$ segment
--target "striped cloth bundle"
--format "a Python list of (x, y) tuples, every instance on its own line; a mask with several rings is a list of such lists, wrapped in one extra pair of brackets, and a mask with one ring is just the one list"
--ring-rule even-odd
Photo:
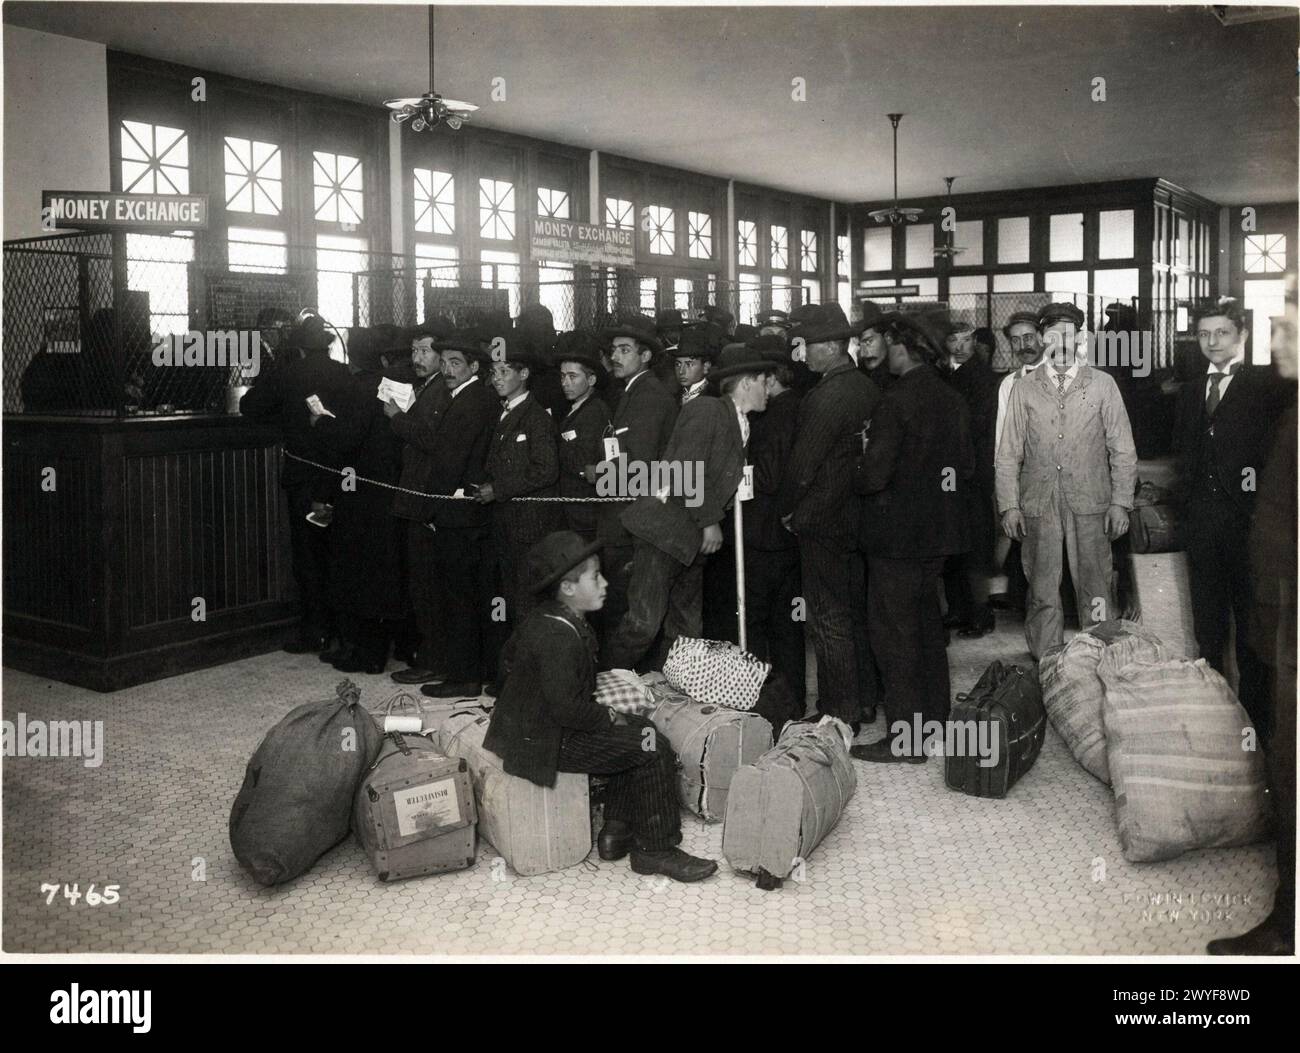
[(1129, 636), (1106, 647), (1096, 671), (1105, 691), (1104, 710), (1107, 761), (1116, 799), (1119, 834), (1124, 857), (1133, 863), (1169, 859), (1194, 849), (1247, 844), (1267, 837), (1268, 819), (1264, 763), (1249, 719), (1224, 679), (1204, 661), (1172, 656), (1162, 645), (1154, 647), (1140, 636)]

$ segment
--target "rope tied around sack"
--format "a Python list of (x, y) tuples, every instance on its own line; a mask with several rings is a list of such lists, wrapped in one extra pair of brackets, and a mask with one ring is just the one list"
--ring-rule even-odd
[(345, 679), (336, 686), (336, 694), (338, 698), (349, 706), (354, 706), (359, 703), (361, 695), (359, 687), (350, 679)]
[[(362, 476), (353, 472), (353, 479), (392, 491), (426, 499), (454, 501), (477, 501), (476, 497), (468, 495), (433, 494), (407, 488)], [(634, 499), (627, 497), (541, 497), (519, 496), (500, 500), (514, 502), (551, 503), (616, 503), (627, 504)], [(345, 474), (344, 470), (319, 463), (284, 450), (284, 456), (288, 458), (326, 472), (340, 476)]]

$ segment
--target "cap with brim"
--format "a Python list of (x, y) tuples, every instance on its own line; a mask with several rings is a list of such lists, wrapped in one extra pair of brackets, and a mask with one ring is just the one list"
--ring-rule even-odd
[(772, 370), (773, 362), (761, 352), (747, 345), (731, 345), (722, 352), (717, 363), (710, 372), (709, 379), (716, 382), (733, 375), (746, 374), (760, 374)]
[(527, 554), (525, 576), (528, 592), (535, 594), (554, 586), (564, 575), (600, 550), (604, 543), (599, 540), (588, 543), (574, 531), (557, 531), (548, 535), (532, 547)]
[(1076, 328), (1081, 328), (1085, 323), (1085, 314), (1076, 305), (1066, 302), (1055, 302), (1047, 305), (1040, 309), (1037, 319), (1037, 323), (1040, 329), (1061, 321), (1067, 321), (1073, 324)]
[(1017, 311), (1010, 316), (1002, 329), (1004, 335), (1010, 338), (1010, 332), (1011, 327), (1017, 324), (1027, 324), (1037, 329), (1038, 325), (1038, 313), (1031, 311)]
[(776, 309), (761, 313), (756, 319), (756, 325), (761, 329), (765, 327), (781, 327), (786, 328), (792, 325), (788, 312)]

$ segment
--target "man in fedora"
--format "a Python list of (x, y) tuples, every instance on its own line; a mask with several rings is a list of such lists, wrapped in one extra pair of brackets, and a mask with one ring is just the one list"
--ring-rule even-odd
[(882, 393), (890, 387), (896, 378), (889, 368), (888, 355), (888, 345), (884, 338), (880, 321), (884, 314), (877, 305), (866, 300), (863, 304), (863, 317), (860, 323), (858, 358), (858, 367), (879, 389)]
[(641, 497), (620, 516), (623, 524), (636, 539), (628, 592), (628, 610), (604, 643), (603, 668), (635, 668), (662, 631), (662, 644), (650, 663), (658, 669), (677, 636), (701, 636), (703, 567), (706, 558), (719, 550), (723, 541), (721, 520), (742, 479), (749, 433), (748, 412), (763, 412), (767, 399), (764, 376), (772, 366), (760, 353), (741, 346), (724, 352), (713, 375), (722, 392), (720, 397), (699, 396), (684, 407), (662, 456), (663, 463), (683, 470), (700, 465), (704, 473), (696, 494), (672, 493)]
[(329, 595), (329, 529), (307, 521), (307, 516), (330, 502), (339, 485), (339, 477), (295, 458), (339, 468), (331, 452), (320, 440), (314, 426), (324, 414), (316, 409), (318, 405), (327, 411), (343, 402), (352, 385), (349, 367), (329, 357), (333, 338), (319, 316), (311, 315), (288, 331), (285, 343), (287, 352), (274, 367), (263, 371), (240, 401), (240, 414), (247, 418), (276, 425), (286, 454), (281, 470), (281, 486), (288, 500), (291, 563), (299, 594), (301, 621), (297, 635), (283, 650), (293, 654), (324, 652), (337, 631), (337, 620)]
[(558, 771), (610, 775), (605, 802), (605, 823), (598, 837), (599, 858), (612, 862), (630, 854), (630, 867), (637, 875), (664, 875), (681, 882), (700, 881), (716, 872), (717, 863), (682, 852), (675, 756), (667, 741), (659, 737), (647, 717), (619, 714), (594, 701), (597, 642), (586, 616), (602, 608), (607, 588), (596, 554), (601, 543), (585, 541), (572, 531), (559, 531), (544, 537), (528, 552), (524, 582), (536, 605), (507, 643), (502, 660), (503, 680), (483, 746), (500, 756), (505, 772), (544, 787), (554, 786)]
[[(605, 462), (621, 457), (647, 464), (659, 458), (671, 434), (678, 412), (677, 404), (650, 368), (652, 358), (662, 350), (651, 318), (633, 315), (618, 326), (607, 328), (601, 334), (608, 347), (611, 372), (622, 384), (622, 391), (615, 406), (608, 432), (603, 441)], [(605, 627), (615, 624), (626, 609), (633, 539), (618, 519), (624, 506), (610, 502), (598, 507), (597, 534), (604, 544), (604, 566), (609, 585), (607, 601), (601, 620)]]
[(527, 551), (537, 542), (563, 524), (558, 504), (518, 500), (522, 498), (556, 497), (559, 469), (555, 426), (548, 412), (532, 397), (528, 389), (529, 377), (541, 365), (531, 353), (520, 349), (519, 341), (507, 338), (508, 343), (492, 364), (492, 383), (502, 407), (494, 425), (485, 460), (484, 482), (477, 488), (477, 501), (491, 506), (493, 557), (496, 575), (496, 595), (505, 600), (505, 619), (494, 618), (496, 644), (503, 644), (510, 628), (518, 625), (533, 601), (521, 584)]
[(694, 327), (683, 332), (676, 346), (667, 352), (673, 356), (677, 384), (681, 387), (680, 405), (684, 406), (705, 392), (712, 360), (712, 349), (708, 346), (707, 335), (703, 327)]
[(1005, 534), (1022, 542), (1022, 558), (1028, 585), (1025, 633), (1031, 655), (1037, 661), (1047, 649), (1062, 643), (1064, 623), (1060, 592), (1064, 558), (1068, 557), (1081, 628), (1116, 617), (1112, 583), (1112, 542), (1127, 532), (1136, 479), (1136, 454), (1129, 422), (1117, 386), (1108, 375), (1094, 369), (1077, 353), (1085, 338), (1083, 312), (1070, 303), (1051, 303), (1038, 312), (1039, 331), (1047, 347), (1048, 362), (1013, 386), (996, 461), (996, 494)]
[(863, 720), (873, 719), (876, 700), (871, 648), (868, 642), (864, 561), (858, 547), (859, 514), (853, 491), (853, 469), (862, 452), (866, 425), (881, 394), (873, 382), (857, 369), (847, 349), (858, 328), (850, 324), (836, 303), (807, 308), (791, 334), (793, 358), (803, 360), (820, 379), (801, 399), (795, 441), (776, 506), (780, 521), (798, 540), (808, 627), (817, 659), (819, 713), (839, 717), (858, 731)]
[(889, 366), (898, 379), (881, 398), (872, 415), (867, 445), (858, 467), (856, 489), (864, 497), (862, 509), (862, 545), (868, 556), (868, 617), (873, 654), (883, 674), (888, 734), (877, 742), (851, 748), (855, 759), (882, 762), (925, 762), (926, 754), (907, 740), (897, 741), (898, 732), (919, 722), (948, 720), (950, 701), (950, 678), (938, 591), (944, 560), (969, 548), (967, 502), (976, 467), (966, 407), (938, 372), (939, 349), (925, 332), (905, 315), (893, 314), (876, 321), (889, 347)]
[[(611, 421), (609, 409), (596, 392), (604, 373), (596, 340), (587, 332), (570, 332), (559, 336), (555, 351), (562, 388), (569, 405), (568, 413), (558, 422), (559, 496), (574, 498), (596, 498), (595, 476), (596, 466), (604, 459), (603, 440)], [(598, 504), (594, 502), (589, 504), (565, 503), (562, 508), (568, 527), (589, 542), (595, 540)]]
[(426, 492), (460, 498), (433, 501), (430, 524), (435, 532), (431, 577), (434, 604), (442, 637), (443, 684), (424, 684), (421, 691), (433, 697), (471, 697), (478, 694), (489, 675), (487, 640), (491, 627), (490, 509), (470, 498), (485, 480), (484, 462), (500, 406), (484, 379), (492, 361), (473, 338), (462, 336), (435, 341), (449, 398), (434, 422), (429, 439), (430, 458)]

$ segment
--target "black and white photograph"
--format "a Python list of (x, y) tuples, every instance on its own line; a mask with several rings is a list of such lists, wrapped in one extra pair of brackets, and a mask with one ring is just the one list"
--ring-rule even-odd
[[(1182, 981), (1155, 1000), (1117, 979), (1091, 1009), (1113, 1024), (1251, 1025), (1234, 972), (1295, 957), (1299, 8), (1247, 5), (153, 3), (8, 0), (3, 7), (3, 959), (141, 962), (804, 962), (1218, 965), (1208, 1002)], [(51, 995), (50, 1022), (103, 1023), (108, 1001), (77, 987)]]

